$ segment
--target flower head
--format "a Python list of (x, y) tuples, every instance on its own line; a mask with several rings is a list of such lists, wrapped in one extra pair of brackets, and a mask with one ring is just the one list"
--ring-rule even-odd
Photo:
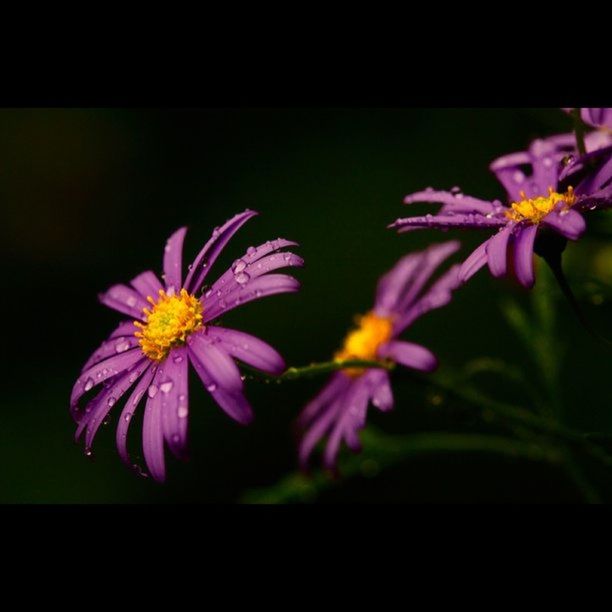
[[(165, 479), (164, 445), (179, 458), (185, 458), (187, 445), (188, 389), (188, 363), (192, 365), (214, 400), (232, 418), (242, 424), (248, 424), (254, 415), (243, 393), (243, 383), (235, 359), (267, 373), (280, 374), (286, 366), (278, 351), (261, 340), (243, 332), (215, 325), (215, 319), (242, 304), (270, 295), (298, 291), (299, 283), (289, 275), (272, 273), (279, 268), (303, 265), (303, 259), (291, 253), (279, 250), (297, 244), (280, 238), (251, 248), (204, 292), (202, 287), (210, 269), (227, 243), (243, 224), (258, 213), (247, 210), (215, 229), (211, 238), (196, 257), (184, 280), (182, 273), (182, 252), (186, 228), (179, 229), (168, 239), (164, 254), (162, 283), (152, 271), (143, 272), (126, 285), (115, 285), (99, 297), (102, 303), (128, 316), (85, 364), (71, 394), (71, 412), (78, 424), (76, 438), (85, 434), (86, 453), (90, 453), (94, 437), (113, 406), (127, 397), (117, 426), (116, 439), (119, 453), (124, 462), (131, 465), (127, 447), (127, 435), (130, 422), (139, 405), (144, 401), (143, 444), (144, 458), (151, 474), (158, 482)], [(95, 394), (87, 401), (82, 400), (91, 390)]]
[[(465, 260), (458, 275), (463, 283), (487, 263), (494, 277), (504, 276), (508, 270), (508, 257), (512, 258), (517, 279), (524, 287), (531, 288), (535, 282), (533, 263), (534, 244), (539, 230), (551, 231), (566, 239), (577, 240), (586, 228), (583, 211), (612, 205), (612, 191), (609, 185), (612, 169), (610, 159), (612, 149), (600, 140), (593, 140), (586, 156), (568, 158), (568, 150), (576, 151), (562, 135), (532, 142), (528, 151), (507, 155), (496, 160), (491, 165), (491, 169), (507, 191), (507, 199), (505, 204), (498, 200), (488, 201), (464, 195), (458, 188), (449, 192), (430, 189), (408, 195), (403, 201), (407, 204), (421, 202), (442, 203), (439, 213), (398, 219), (389, 226), (403, 232), (421, 228), (477, 228), (495, 233), (481, 245)], [(591, 172), (579, 172), (587, 165)]]
[(334, 468), (342, 440), (355, 452), (360, 448), (358, 433), (365, 425), (368, 405), (372, 404), (381, 411), (392, 410), (393, 400), (388, 370), (382, 365), (386, 360), (420, 371), (429, 372), (436, 368), (437, 360), (433, 353), (419, 344), (398, 340), (399, 336), (419, 317), (430, 310), (444, 306), (451, 300), (452, 292), (458, 285), (458, 265), (454, 265), (434, 282), (429, 282), (441, 263), (459, 248), (459, 242), (450, 241), (404, 257), (379, 280), (373, 310), (356, 318), (356, 328), (347, 335), (341, 349), (334, 355), (337, 360), (364, 360), (381, 362), (381, 367), (347, 368), (334, 373), (325, 387), (303, 410), (298, 420), (298, 424), (303, 433), (299, 451), (301, 465), (305, 466), (315, 446), (323, 437), (328, 436), (323, 462), (330, 469)]

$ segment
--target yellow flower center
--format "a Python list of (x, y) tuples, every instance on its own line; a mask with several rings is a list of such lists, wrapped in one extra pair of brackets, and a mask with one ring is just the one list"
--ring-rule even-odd
[(145, 324), (135, 320), (134, 324), (141, 329), (134, 335), (139, 339), (139, 343), (146, 356), (155, 361), (162, 361), (172, 349), (185, 343), (188, 336), (202, 326), (203, 309), (201, 303), (194, 295), (190, 295), (185, 289), (181, 289), (179, 294), (168, 294), (161, 288), (157, 301), (151, 296), (147, 297), (147, 301), (151, 303), (153, 309), (144, 308)]
[[(390, 340), (392, 336), (393, 326), (391, 319), (369, 312), (365, 315), (356, 317), (356, 322), (359, 327), (348, 334), (345, 339), (342, 349), (335, 353), (334, 359), (338, 361), (358, 360), (376, 361), (378, 358), (377, 353), (379, 346)], [(348, 368), (343, 371), (350, 376), (360, 376), (365, 370), (361, 368)]]
[(562, 201), (566, 208), (570, 208), (576, 201), (576, 197), (571, 186), (570, 186), (565, 194), (559, 194), (549, 187), (549, 191), (548, 196), (541, 196), (533, 199), (527, 198), (523, 191), (520, 191), (521, 201), (512, 203), (509, 210), (505, 211), (506, 217), (517, 222), (527, 220), (534, 224), (538, 223), (547, 215)]

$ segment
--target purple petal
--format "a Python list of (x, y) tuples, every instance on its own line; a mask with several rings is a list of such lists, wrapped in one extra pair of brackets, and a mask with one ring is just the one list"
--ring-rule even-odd
[(542, 221), (542, 223), (551, 227), (570, 240), (577, 240), (584, 232), (586, 228), (586, 224), (582, 215), (575, 210), (569, 209), (559, 211), (554, 211), (548, 214)]
[(109, 357), (123, 352), (138, 345), (138, 339), (133, 335), (139, 329), (134, 325), (132, 321), (124, 321), (115, 329), (108, 339), (103, 342), (87, 361), (82, 368), (81, 372), (85, 371), (98, 362)]
[(471, 214), (457, 214), (453, 215), (447, 214), (418, 216), (398, 219), (387, 227), (397, 229), (399, 233), (422, 228), (446, 229), (451, 228), (496, 228), (501, 227), (507, 224), (507, 219), (500, 217), (488, 217), (479, 213)]
[[(300, 441), (299, 446), (299, 461), (301, 466), (305, 468), (308, 462), (309, 457), (317, 443), (321, 440), (332, 426), (334, 421), (342, 411), (344, 398), (350, 389), (350, 385), (332, 401), (326, 409), (311, 425)], [(350, 383), (354, 384), (353, 379)]]
[(476, 248), (460, 267), (458, 274), (458, 278), (461, 283), (464, 283), (468, 280), (487, 263), (487, 254), (486, 252), (489, 239)]
[(448, 257), (459, 249), (460, 245), (459, 241), (450, 241), (445, 243), (434, 245), (419, 253), (410, 254), (400, 259), (398, 263), (387, 273), (382, 277), (378, 284), (375, 303), (375, 308), (383, 317), (393, 313), (404, 312), (415, 300), (421, 290), (441, 263)]
[(352, 383), (352, 379), (344, 373), (337, 372), (333, 374), (328, 382), (318, 394), (304, 407), (297, 420), (298, 427), (305, 428), (332, 402)]
[(394, 324), (394, 334), (399, 334), (418, 318), (427, 312), (441, 307), (449, 303), (452, 298), (452, 294), (460, 285), (459, 275), (460, 265), (456, 263), (432, 285), (430, 289), (423, 294)]
[(152, 477), (159, 482), (164, 482), (166, 474), (164, 452), (164, 441), (162, 421), (162, 395), (159, 389), (163, 368), (158, 368), (152, 383), (148, 391), (143, 423), (143, 450), (145, 461)]
[(106, 292), (99, 295), (99, 299), (102, 303), (110, 308), (137, 319), (143, 320), (143, 309), (148, 307), (149, 303), (135, 290), (125, 285), (118, 284), (113, 286)]
[(425, 190), (408, 195), (404, 199), (404, 204), (421, 203), (438, 203), (445, 204), (445, 211), (462, 212), (477, 212), (486, 214), (494, 211), (496, 207), (490, 202), (462, 194), (443, 191)]
[(164, 288), (156, 275), (151, 271), (145, 271), (133, 279), (130, 283), (145, 300), (149, 296), (156, 299), (160, 290)]
[(594, 127), (603, 127), (612, 128), (612, 108), (581, 108), (580, 111), (581, 117), (584, 122)]
[(183, 348), (178, 348), (171, 351), (164, 363), (163, 374), (159, 380), (159, 389), (162, 399), (162, 421), (164, 437), (168, 446), (175, 456), (180, 459), (186, 459), (188, 400), (188, 360), (187, 351)]
[(500, 231), (486, 242), (486, 252), (489, 269), (494, 277), (500, 277), (506, 274), (507, 268), (507, 255), (508, 241), (512, 231), (512, 226), (508, 226)]
[(375, 383), (372, 394), (371, 401), (375, 407), (384, 412), (392, 410), (394, 403), (394, 399), (390, 383), (389, 374), (385, 371), (383, 371), (383, 376)]
[(249, 424), (253, 419), (253, 413), (250, 406), (240, 391), (230, 391), (220, 386), (216, 380), (208, 370), (202, 359), (204, 352), (194, 350), (193, 344), (188, 347), (189, 358), (196, 372), (218, 405), (233, 419), (239, 423), (245, 425)]
[(70, 402), (72, 407), (76, 407), (78, 401), (84, 394), (95, 386), (133, 366), (144, 357), (140, 349), (132, 349), (109, 358), (102, 361), (81, 373), (74, 385), (71, 394)]
[(258, 213), (254, 211), (247, 210), (235, 216), (219, 228), (215, 229), (211, 238), (205, 245), (195, 259), (189, 271), (184, 284), (185, 289), (190, 293), (195, 294), (203, 283), (210, 269), (226, 245), (235, 233), (239, 230), (241, 226)]
[(538, 225), (529, 225), (526, 227), (517, 226), (519, 229), (514, 241), (514, 255), (515, 273), (518, 280), (524, 287), (529, 289), (535, 284), (535, 280), (533, 264), (533, 247), (538, 228)]
[[(241, 391), (243, 387), (241, 376), (238, 368), (229, 355), (205, 333), (199, 332), (191, 335), (188, 340), (188, 345), (190, 352), (195, 354), (200, 362), (204, 367), (217, 385), (229, 391), (234, 392)], [(208, 390), (212, 392), (215, 390)]]
[(175, 293), (181, 290), (182, 284), (182, 256), (184, 239), (187, 229), (186, 227), (182, 227), (172, 234), (165, 245), (163, 263), (165, 285), (167, 290), (174, 289)]
[(205, 310), (203, 319), (204, 323), (211, 321), (223, 314), (245, 303), (265, 297), (282, 293), (290, 293), (298, 291), (300, 287), (300, 283), (294, 278), (290, 276), (281, 274), (268, 274), (255, 279), (246, 283), (232, 296), (232, 300), (228, 302), (222, 300)]
[(388, 358), (407, 367), (424, 372), (430, 372), (436, 369), (438, 362), (434, 354), (426, 348), (418, 344), (393, 340), (380, 347), (379, 352), (381, 357)]
[(249, 263), (246, 257), (236, 260), (229, 270), (222, 275), (203, 296), (202, 301), (205, 310), (218, 308), (219, 302), (229, 302), (233, 299), (250, 283), (256, 279), (274, 270), (286, 267), (301, 267), (304, 263), (302, 258), (290, 252), (282, 252), (262, 257)]
[(86, 448), (91, 448), (95, 436), (100, 426), (112, 408), (119, 400), (133, 385), (138, 379), (149, 367), (150, 363), (147, 359), (144, 359), (133, 368), (116, 379), (108, 388), (103, 390), (87, 407), (79, 422), (75, 436), (76, 440), (80, 437), (83, 430), (86, 430), (85, 443)]
[(116, 432), (116, 443), (119, 454), (123, 462), (130, 467), (132, 466), (127, 448), (127, 435), (129, 427), (138, 406), (150, 385), (157, 370), (157, 366), (152, 365), (142, 375), (125, 405), (120, 416)]
[(285, 363), (281, 355), (272, 347), (258, 338), (240, 331), (216, 326), (207, 326), (207, 333), (211, 338), (219, 342), (224, 350), (233, 357), (261, 371), (272, 374), (277, 375), (281, 374), (285, 368)]

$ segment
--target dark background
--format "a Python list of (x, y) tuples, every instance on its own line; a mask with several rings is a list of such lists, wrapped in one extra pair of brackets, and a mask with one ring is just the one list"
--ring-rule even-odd
[[(307, 267), (294, 271), (303, 284), (301, 293), (256, 301), (225, 316), (225, 323), (266, 339), (281, 351), (291, 366), (329, 359), (351, 325), (353, 315), (370, 309), (376, 280), (405, 252), (456, 236), (465, 243), (458, 258), (465, 257), (482, 237), (473, 232), (441, 234), (431, 230), (398, 236), (384, 227), (403, 213), (402, 196), (430, 185), (446, 189), (458, 185), (467, 193), (490, 199), (504, 194), (486, 167), (496, 156), (525, 147), (532, 138), (571, 129), (568, 118), (556, 109), (432, 109), (42, 110), (0, 110), (0, 190), (4, 288), (2, 404), (0, 418), (0, 501), (23, 503), (238, 501), (251, 489), (271, 485), (296, 468), (290, 425), (302, 406), (325, 383), (323, 378), (277, 384), (249, 381), (246, 392), (256, 412), (254, 425), (239, 427), (217, 408), (192, 372), (190, 391), (190, 463), (180, 464), (168, 455), (169, 479), (164, 486), (137, 477), (123, 466), (114, 447), (115, 418), (98, 433), (92, 460), (73, 441), (74, 424), (68, 413), (68, 395), (82, 364), (122, 317), (97, 303), (97, 294), (115, 282), (126, 282), (145, 268), (160, 271), (164, 241), (179, 225), (188, 224), (185, 263), (192, 258), (216, 226), (248, 206), (261, 212), (233, 238), (209, 278), (215, 278), (248, 247), (279, 236), (298, 241)], [(492, 456), (437, 454), (407, 460), (387, 471), (338, 481), (319, 497), (321, 501), (574, 501), (580, 499), (560, 469)], [(407, 336), (430, 347), (444, 363), (456, 366), (473, 357), (492, 356), (525, 366), (529, 356), (499, 312), (499, 302), (510, 295), (525, 304), (528, 296), (510, 281), (497, 281), (482, 271), (458, 294), (451, 305), (418, 321)], [(587, 336), (561, 300), (558, 315), (567, 356), (564, 365), (564, 421), (584, 431), (612, 432), (609, 385), (610, 356)], [(371, 422), (389, 433), (437, 430), (468, 430), (482, 426), (471, 408), (448, 401), (434, 407), (423, 392), (399, 376), (393, 379), (397, 410), (387, 416), (370, 411)], [(578, 282), (586, 274), (612, 285), (612, 253), (607, 240), (594, 232), (568, 249), (568, 268)], [(610, 335), (610, 301), (583, 304), (592, 325)], [(141, 459), (138, 422), (131, 427), (133, 457)]]

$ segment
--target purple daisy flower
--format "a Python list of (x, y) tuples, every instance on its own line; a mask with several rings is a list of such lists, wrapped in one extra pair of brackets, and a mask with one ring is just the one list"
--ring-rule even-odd
[[(398, 219), (389, 226), (403, 232), (424, 228), (473, 228), (495, 231), (494, 235), (479, 246), (464, 262), (459, 273), (460, 281), (465, 282), (486, 264), (495, 278), (507, 274), (509, 256), (513, 262), (515, 276), (524, 287), (531, 288), (535, 282), (533, 255), (536, 236), (540, 229), (550, 230), (565, 239), (576, 240), (584, 233), (586, 225), (581, 211), (610, 206), (611, 202), (609, 162), (611, 147), (596, 149), (581, 158), (571, 160), (566, 168), (562, 162), (566, 155), (562, 148), (563, 139), (556, 136), (551, 139), (533, 141), (528, 151), (510, 154), (495, 160), (490, 167), (507, 192), (508, 206), (498, 200), (488, 201), (465, 195), (457, 188), (449, 192), (430, 189), (405, 196), (404, 203), (428, 202), (443, 204), (438, 213)], [(585, 161), (598, 162), (599, 170), (581, 175), (576, 171), (584, 166)], [(575, 178), (574, 187), (568, 182)]]
[[(437, 368), (437, 360), (433, 353), (421, 345), (398, 340), (398, 336), (424, 313), (443, 306), (451, 300), (452, 292), (459, 284), (457, 276), (459, 265), (453, 266), (433, 284), (428, 285), (433, 274), (445, 259), (458, 250), (460, 242), (450, 241), (404, 257), (387, 273), (379, 281), (373, 310), (357, 318), (358, 328), (347, 335), (342, 349), (335, 354), (335, 360), (391, 361), (419, 371), (429, 372)], [(345, 368), (333, 374), (325, 387), (303, 410), (298, 419), (298, 426), (303, 433), (300, 444), (299, 457), (302, 467), (306, 467), (308, 459), (319, 440), (328, 435), (328, 440), (324, 455), (324, 465), (329, 469), (334, 469), (342, 440), (355, 452), (360, 450), (358, 432), (365, 426), (367, 409), (370, 402), (381, 411), (391, 411), (394, 402), (387, 368)]]
[[(580, 116), (583, 122), (595, 128), (605, 128), (612, 129), (612, 108), (580, 108)], [(562, 108), (566, 112), (571, 112), (574, 108)]]
[[(164, 444), (178, 458), (186, 458), (188, 409), (188, 362), (192, 365), (214, 400), (232, 418), (242, 424), (250, 423), (254, 415), (243, 393), (243, 382), (234, 358), (264, 372), (277, 375), (285, 369), (284, 360), (276, 350), (261, 340), (246, 333), (212, 324), (221, 315), (243, 304), (270, 295), (297, 291), (300, 283), (289, 275), (270, 273), (280, 268), (303, 265), (303, 259), (289, 252), (277, 253), (280, 249), (298, 244), (280, 238), (250, 249), (204, 292), (202, 288), (209, 271), (227, 243), (243, 224), (258, 213), (246, 210), (215, 230), (188, 270), (186, 277), (182, 277), (182, 252), (186, 228), (179, 229), (168, 240), (164, 251), (162, 283), (152, 271), (143, 272), (126, 285), (115, 285), (99, 297), (103, 304), (128, 316), (85, 364), (71, 394), (71, 412), (77, 423), (76, 440), (84, 433), (86, 454), (90, 454), (95, 435), (111, 409), (131, 390), (120, 417), (116, 433), (118, 451), (123, 461), (132, 466), (127, 449), (127, 433), (134, 414), (142, 400), (146, 400), (143, 427), (143, 446), (144, 458), (152, 476), (159, 481), (165, 480)], [(82, 406), (84, 395), (101, 384), (99, 392)]]

